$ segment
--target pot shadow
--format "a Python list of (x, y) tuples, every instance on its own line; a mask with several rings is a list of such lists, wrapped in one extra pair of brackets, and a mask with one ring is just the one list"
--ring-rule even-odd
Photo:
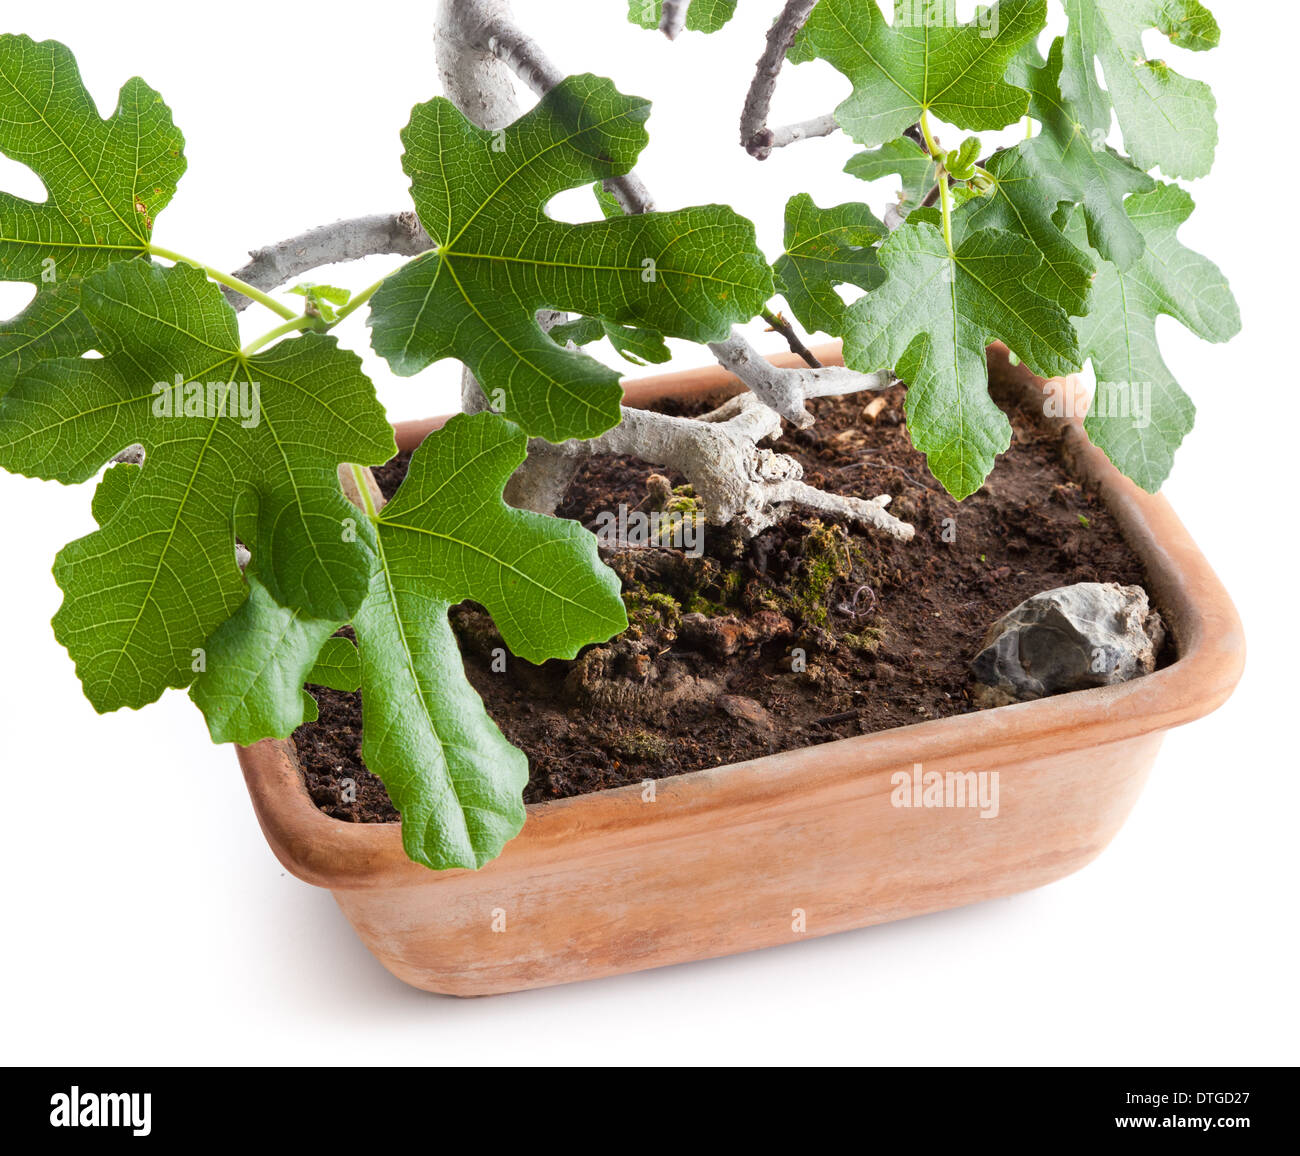
[(395, 1010), (405, 1017), (414, 1013), (427, 995), (396, 978), (368, 951), (328, 891), (301, 881), (281, 869), (277, 900), (266, 913), (262, 939), (272, 945), (280, 974), (273, 986), (276, 1005), (298, 1004), (306, 1015), (318, 1016), (322, 1007), (331, 1007), (335, 1017), (371, 1021), (375, 1015)]
[(498, 1011), (536, 1009), (558, 1003), (576, 1011), (586, 1001), (589, 1013), (597, 1013), (608, 1000), (622, 1005), (628, 997), (669, 999), (678, 985), (715, 988), (720, 980), (759, 993), (773, 984), (788, 985), (805, 960), (808, 980), (842, 968), (853, 968), (866, 988), (892, 983), (899, 968), (980, 952), (984, 944), (1006, 938), (1008, 921), (1020, 928), (1035, 921), (1044, 888), (878, 925), (821, 936), (811, 936), (767, 948), (571, 983), (485, 997), (458, 997), (419, 990), (394, 976), (365, 947), (328, 892), (287, 877), (294, 886), (283, 911), (273, 912), (267, 934), (282, 945), (277, 957), (285, 970), (284, 987), (294, 989), (305, 1010), (333, 1006), (335, 1017), (366, 1022), (372, 1028), (384, 1022), (409, 1025), (412, 1017), (451, 1021), (481, 1016), (490, 1005)]

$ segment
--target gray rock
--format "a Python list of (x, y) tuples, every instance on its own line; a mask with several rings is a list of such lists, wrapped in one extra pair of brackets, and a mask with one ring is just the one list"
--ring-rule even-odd
[(1126, 681), (1154, 671), (1158, 654), (1166, 634), (1160, 615), (1151, 608), (1144, 588), (1113, 583), (1081, 583), (1035, 594), (996, 621), (985, 636), (981, 650), (971, 664), (976, 680), (975, 699), (982, 707), (995, 706)]

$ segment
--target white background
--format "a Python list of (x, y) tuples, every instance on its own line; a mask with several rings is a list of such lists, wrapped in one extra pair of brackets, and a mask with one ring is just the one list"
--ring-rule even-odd
[[(1181, 236), (1222, 264), (1241, 303), (1246, 329), (1229, 347), (1204, 345), (1164, 318), (1159, 329), (1167, 359), (1200, 408), (1166, 492), (1238, 601), (1252, 650), (1237, 696), (1216, 715), (1171, 735), (1133, 818), (1097, 863), (1058, 884), (1011, 899), (745, 956), (506, 997), (459, 1002), (406, 989), (368, 956), (327, 894), (287, 876), (260, 836), (231, 749), (214, 747), (188, 698), (174, 691), (148, 710), (96, 718), (47, 624), (60, 599), (48, 569), (60, 545), (90, 530), (89, 490), (0, 475), (6, 627), (0, 650), (0, 766), (4, 795), (0, 1056), (6, 1063), (339, 1062), (1227, 1063), (1296, 1061), (1297, 759), (1295, 745), (1296, 610), (1295, 249), (1291, 46), (1299, 31), (1292, 2), (1217, 3), (1223, 46), (1195, 57), (1148, 36), (1147, 50), (1216, 88), (1221, 141), (1214, 175), (1190, 186), (1200, 208)], [(170, 4), (136, 20), (99, 1), (6, 5), (3, 29), (70, 44), (105, 115), (126, 78), (141, 74), (165, 96), (186, 136), (189, 171), (156, 228), (157, 242), (233, 270), (247, 249), (339, 217), (406, 207), (398, 134), (413, 104), (436, 93), (428, 2)], [(779, 0), (746, 0), (723, 33), (668, 41), (625, 23), (625, 0), (518, 0), (516, 11), (567, 71), (598, 71), (656, 103), (641, 171), (663, 208), (725, 200), (756, 221), (768, 255), (778, 253), (786, 197), (809, 190), (822, 205), (866, 197), (882, 212), (891, 180), (867, 188), (838, 171), (855, 146), (842, 137), (796, 145), (760, 166), (738, 148), (735, 126), (749, 74)], [(395, 419), (445, 411), (453, 402), (451, 363), (400, 381), (368, 358), (382, 397)], [(847, 93), (847, 82), (819, 62), (785, 72), (774, 122), (823, 113)], [(40, 200), (41, 183), (4, 161), (0, 186)], [(336, 282), (360, 289), (393, 262), (334, 270)], [(0, 316), (14, 313), (31, 290), (0, 285)], [(591, 215), (591, 202), (575, 195), (554, 211), (573, 220)], [(346, 343), (366, 348), (360, 314), (340, 332)], [(699, 347), (682, 346), (677, 367), (708, 360)], [(249, 336), (275, 323), (247, 313)]]

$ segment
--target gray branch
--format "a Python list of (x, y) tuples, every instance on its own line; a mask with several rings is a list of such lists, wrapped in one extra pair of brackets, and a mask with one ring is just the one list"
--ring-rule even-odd
[[(692, 482), (714, 524), (737, 523), (746, 534), (757, 534), (797, 509), (842, 517), (901, 540), (911, 539), (914, 529), (887, 513), (888, 495), (869, 500), (827, 494), (804, 483), (798, 461), (758, 445), (780, 434), (782, 417), (802, 426), (812, 423), (804, 399), (887, 387), (895, 381), (890, 373), (862, 374), (843, 368), (783, 369), (770, 364), (735, 330), (730, 338), (709, 348), (751, 390), (704, 419), (688, 419), (624, 407), (621, 424), (597, 438), (554, 445), (537, 438), (530, 441), (528, 458), (510, 482), (506, 498), (517, 507), (553, 514), (582, 459), (601, 453), (627, 454), (681, 472)], [(504, 127), (520, 116), (510, 76), (517, 74), (536, 91), (547, 91), (561, 76), (536, 46), (515, 27), (505, 0), (440, 0), (437, 39), (438, 66), (445, 93), (467, 117), (486, 130)], [(252, 260), (236, 275), (268, 292), (314, 268), (382, 253), (416, 256), (433, 244), (411, 212), (337, 221), (251, 253)], [(610, 185), (627, 212), (649, 211), (651, 197), (633, 173)], [(467, 413), (485, 408), (486, 399), (469, 369), (463, 371), (462, 404)], [(241, 310), (249, 299), (233, 293), (232, 303)], [(538, 320), (547, 328), (556, 316), (545, 312)]]
[[(623, 454), (682, 473), (692, 485), (713, 525), (735, 524), (748, 536), (757, 535), (798, 509), (851, 520), (877, 533), (903, 541), (911, 540), (915, 529), (887, 512), (890, 496), (863, 499), (826, 493), (802, 481), (802, 466), (794, 459), (758, 444), (781, 434), (781, 418), (749, 392), (733, 398), (717, 411), (699, 419), (676, 417), (624, 406), (621, 423), (593, 440), (567, 442), (552, 448), (571, 460), (599, 454)], [(563, 491), (536, 496), (543, 499), (552, 513)]]
[(489, 25), (495, 20), (509, 21), (509, 4), (502, 0), (439, 0), (435, 28), (436, 61), (444, 93), (472, 123), (489, 130), (504, 128), (518, 118), (520, 112), (509, 66), (487, 46), (491, 35)]
[(807, 428), (814, 421), (804, 402), (810, 398), (841, 395), (855, 392), (889, 388), (897, 379), (888, 371), (866, 374), (843, 367), (803, 368), (782, 368), (774, 365), (750, 344), (738, 330), (734, 330), (726, 341), (710, 343), (709, 348), (721, 364), (740, 379), (765, 405), (800, 428)]
[(663, 0), (662, 12), (659, 29), (668, 39), (673, 40), (681, 33), (685, 27), (690, 0)]
[(769, 128), (767, 122), (777, 80), (789, 49), (816, 4), (816, 0), (788, 0), (778, 18), (768, 32), (764, 51), (758, 62), (742, 111), (740, 123), (740, 138), (742, 146), (758, 160), (766, 159), (773, 149), (807, 138), (828, 135), (837, 129), (838, 125), (833, 116), (828, 115), (776, 129)]
[[(488, 106), (484, 93), (495, 86), (495, 78), (485, 75), (483, 58), (491, 58), (515, 74), (535, 95), (544, 96), (566, 77), (546, 55), (537, 42), (517, 25), (505, 0), (444, 0), (444, 6), (455, 9), (454, 23), (445, 25), (453, 32), (450, 40), (439, 39), (440, 61), (445, 49), (453, 49), (461, 59), (449, 87), (447, 67), (443, 69), (444, 92), (480, 127), (500, 128), (517, 118), (518, 113), (498, 123), (481, 123), (470, 110), (477, 105), (485, 110)], [(644, 183), (634, 172), (604, 181), (604, 187), (615, 196), (625, 213), (638, 214), (653, 211), (653, 201)], [(469, 107), (461, 107), (461, 97), (469, 100)], [(474, 79), (467, 84), (465, 73)], [(511, 93), (509, 104), (515, 105)]]
[[(627, 453), (678, 470), (690, 478), (713, 520), (720, 525), (736, 521), (746, 533), (756, 534), (796, 507), (841, 515), (906, 540), (913, 530), (886, 513), (887, 495), (868, 502), (821, 493), (801, 481), (801, 467), (789, 457), (758, 448), (757, 441), (780, 434), (782, 416), (804, 427), (812, 422), (804, 398), (882, 388), (894, 381), (891, 374), (863, 375), (846, 369), (788, 370), (773, 367), (735, 330), (730, 338), (709, 348), (752, 392), (735, 401), (736, 413), (723, 425), (624, 408), (621, 424), (595, 439), (554, 445), (532, 438), (527, 459), (511, 480), (506, 497), (515, 506), (553, 514), (581, 459), (596, 453)], [(541, 96), (563, 78), (538, 45), (514, 23), (507, 0), (441, 0), (437, 36), (444, 91), (470, 119), (486, 128), (500, 128), (518, 117), (513, 92), (503, 71), (506, 66)], [(626, 212), (650, 211), (650, 195), (632, 173), (610, 185)], [(480, 409), (486, 404), (477, 382), (466, 370), (462, 393), (465, 410)], [(789, 39), (808, 15), (804, 10)]]
[[(379, 214), (344, 220), (320, 226), (272, 245), (250, 251), (250, 262), (234, 273), (237, 278), (263, 291), (271, 291), (310, 270), (334, 263), (357, 260), (375, 254), (419, 255), (433, 245), (413, 211), (391, 214)], [(241, 311), (251, 303), (248, 297), (226, 287), (224, 292), (235, 309)]]
[(758, 159), (766, 159), (772, 149), (784, 147), (801, 140), (830, 135), (839, 130), (839, 125), (832, 113), (773, 129), (764, 129), (766, 143), (757, 154), (750, 150)]

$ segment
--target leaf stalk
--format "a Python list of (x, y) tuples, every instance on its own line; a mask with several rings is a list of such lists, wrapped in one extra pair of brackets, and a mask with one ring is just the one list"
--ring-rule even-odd
[(149, 254), (177, 263), (184, 263), (200, 269), (211, 279), (218, 283), (257, 301), (287, 320), (297, 319), (299, 315), (295, 310), (283, 304), (251, 285), (202, 262), (190, 257), (154, 244), (150, 243), (148, 249)]
[(937, 167), (937, 178), (942, 215), (944, 240), (950, 256), (955, 258), (951, 218), (951, 198), (948, 181), (948, 175), (942, 164), (942, 154), (930, 130), (926, 111), (922, 110), (919, 123), (928, 149)]

